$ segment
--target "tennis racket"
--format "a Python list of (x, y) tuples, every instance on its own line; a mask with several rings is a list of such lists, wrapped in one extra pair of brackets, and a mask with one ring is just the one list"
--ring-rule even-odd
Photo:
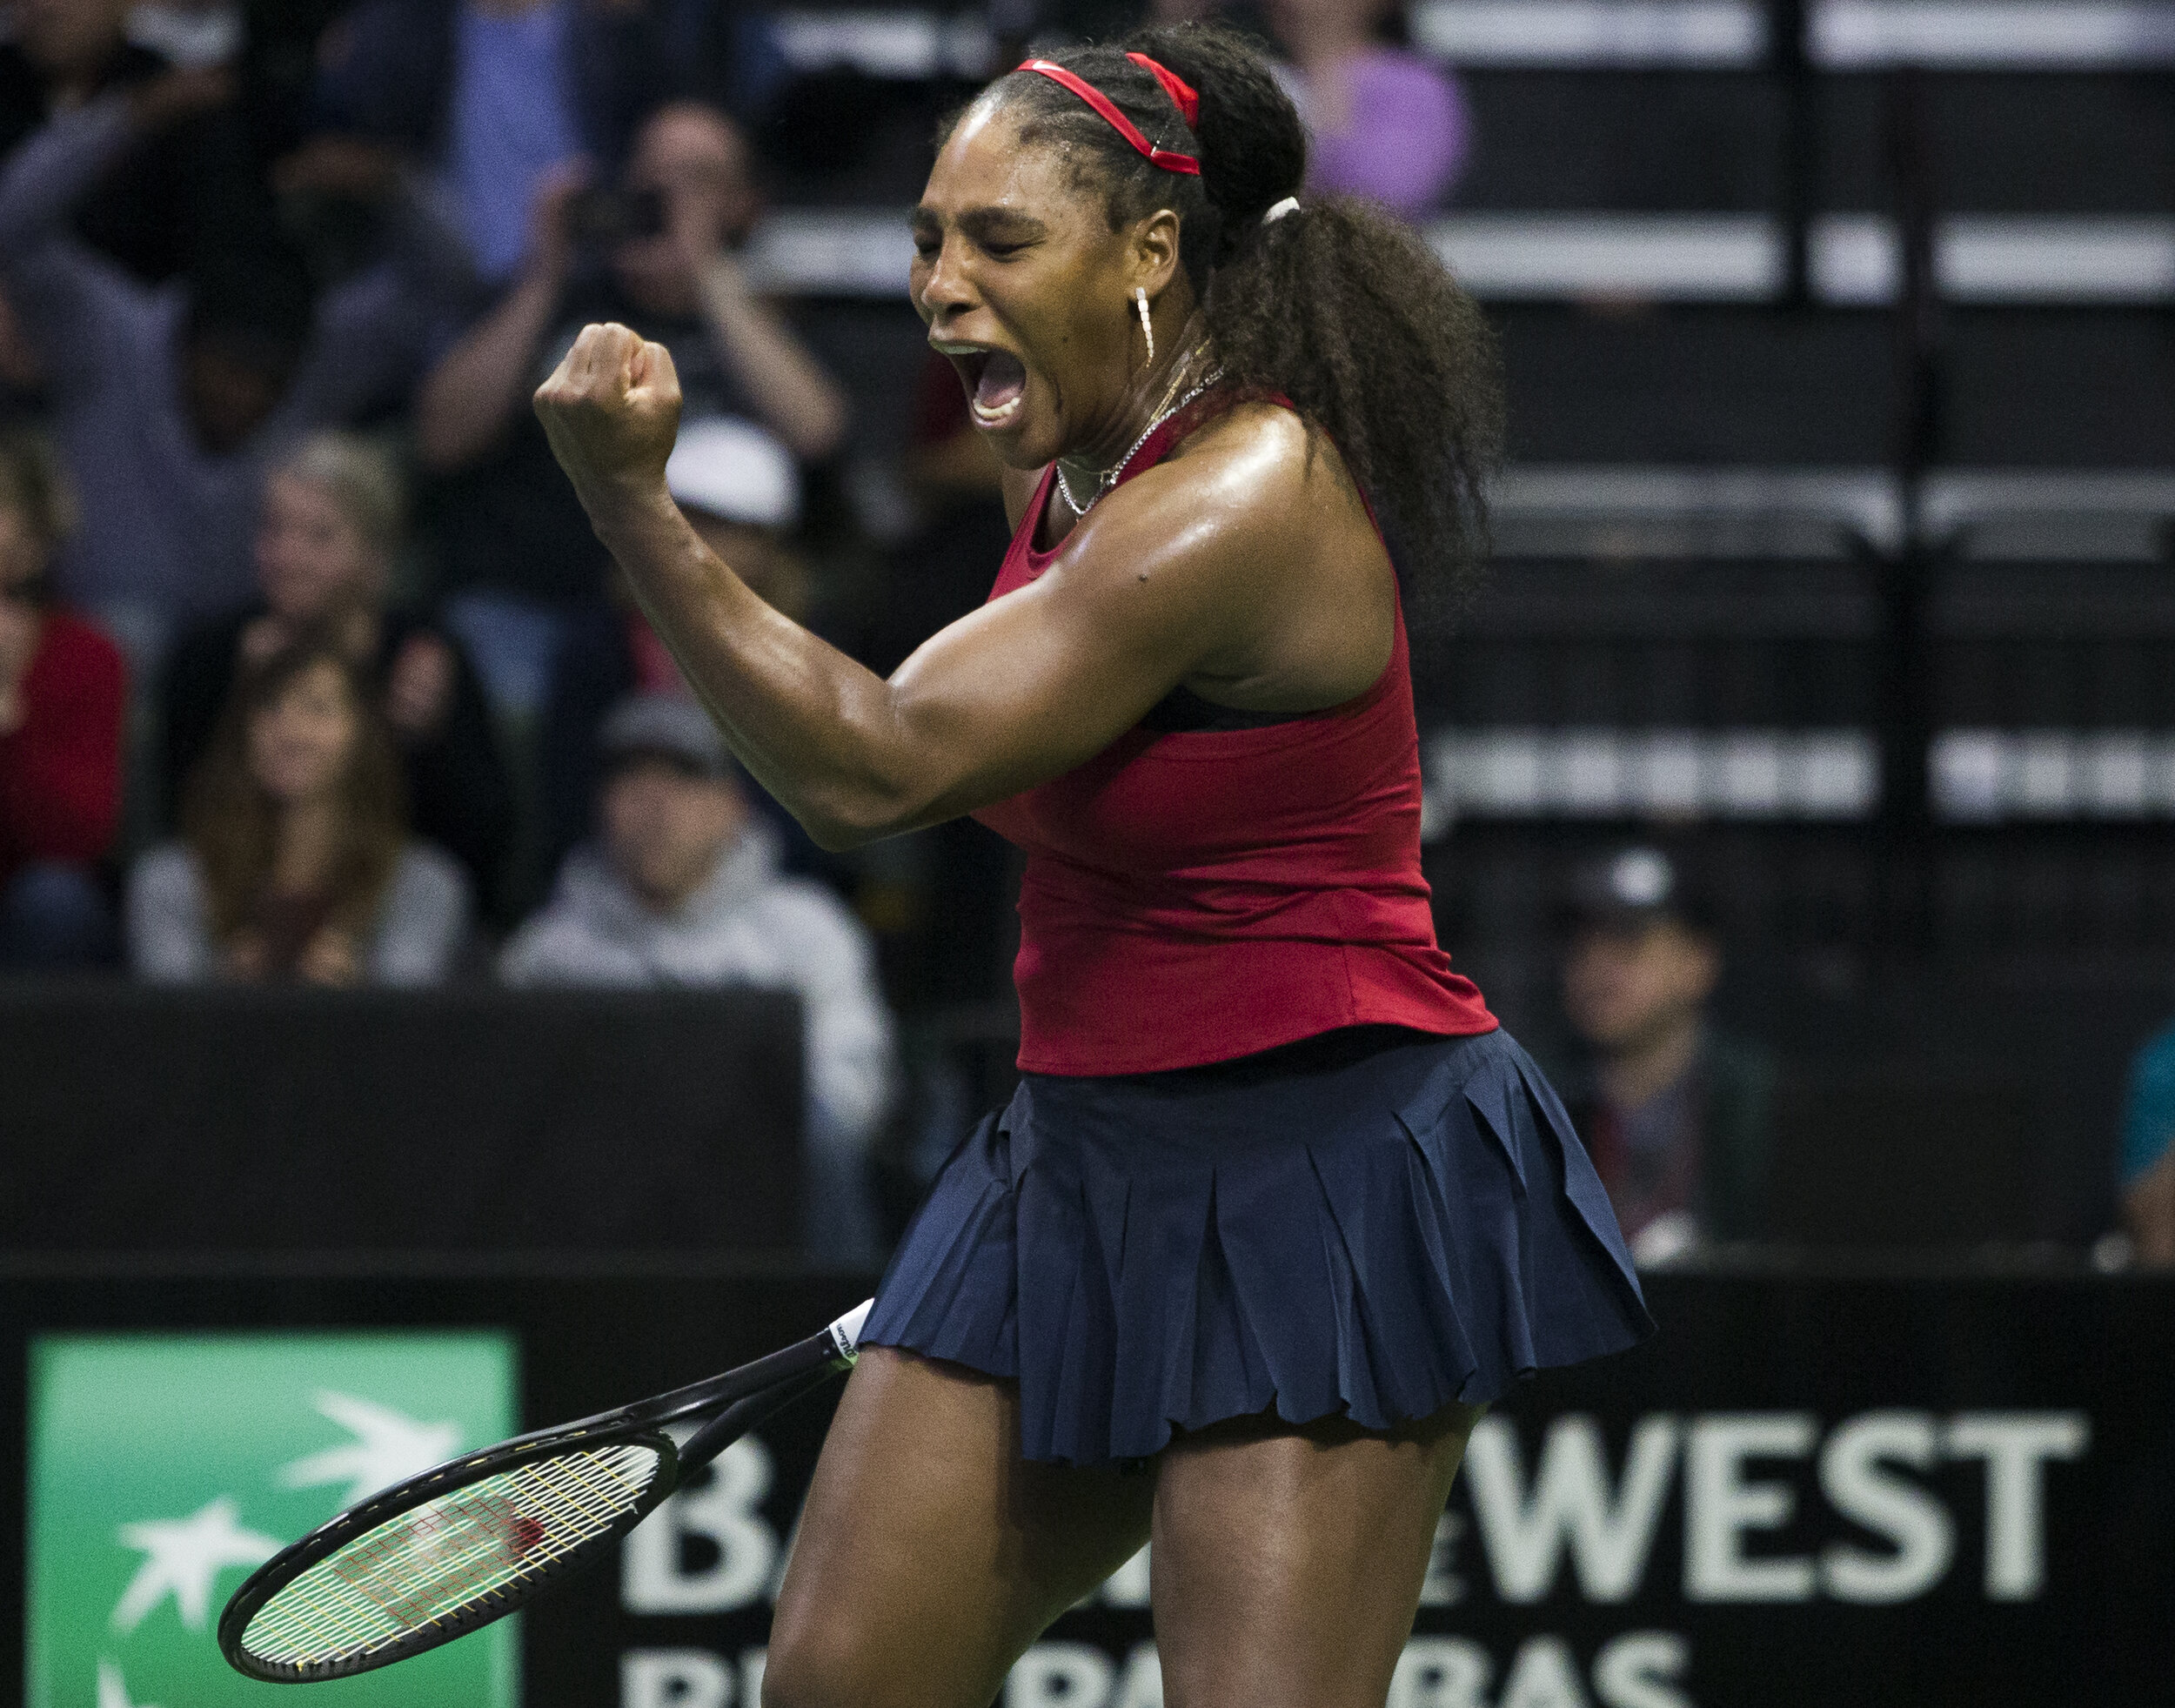
[[(234, 1669), (263, 1682), (308, 1683), (352, 1676), (426, 1651), (505, 1616), (587, 1565), (654, 1509), (689, 1475), (753, 1427), (852, 1367), (868, 1301), (817, 1335), (719, 1376), (624, 1408), (521, 1437), (456, 1458), (371, 1497), (295, 1543), (255, 1571), (225, 1606), (218, 1628), (221, 1651)], [(704, 1419), (685, 1444), (676, 1445), (665, 1425)]]

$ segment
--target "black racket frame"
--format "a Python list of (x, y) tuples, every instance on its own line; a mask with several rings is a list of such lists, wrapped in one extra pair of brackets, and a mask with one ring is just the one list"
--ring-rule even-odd
[[(251, 1575), (224, 1608), (218, 1628), (218, 1646), (231, 1666), (251, 1678), (270, 1683), (314, 1683), (357, 1675), (420, 1654), (492, 1622), (568, 1581), (657, 1508), (681, 1482), (751, 1429), (852, 1367), (853, 1348), (836, 1325), (725, 1373), (628, 1406), (522, 1435), (443, 1463), (349, 1508), (286, 1548)], [(519, 1590), (505, 1589), (357, 1657), (303, 1664), (267, 1662), (248, 1653), (242, 1642), (250, 1623), (267, 1602), (299, 1576), (381, 1524), (466, 1487), (567, 1451), (639, 1444), (659, 1454), (658, 1470), (639, 1500), (610, 1526), (558, 1558), (548, 1573)], [(663, 1430), (669, 1423), (708, 1416), (683, 1449)]]

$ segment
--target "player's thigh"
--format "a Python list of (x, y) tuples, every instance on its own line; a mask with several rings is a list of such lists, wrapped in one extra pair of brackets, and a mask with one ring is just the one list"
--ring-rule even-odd
[(1152, 1594), (1168, 1708), (1380, 1708), (1413, 1620), (1438, 1520), (1478, 1409), (1456, 1405), (1394, 1435), (1371, 1435), (1338, 1420), (1295, 1431), (1271, 1420), (1247, 1420), (1182, 1437), (1163, 1454), (1154, 1510)]
[(872, 1347), (862, 1353), (825, 1443), (800, 1526), (774, 1619), (764, 1691), (766, 1708), (987, 1708), (1018, 1656), (1054, 1618), (1100, 1584), (1147, 1540), (1154, 1493), (1152, 1478), (1030, 1464), (1021, 1459), (1015, 1386), (895, 1349)]

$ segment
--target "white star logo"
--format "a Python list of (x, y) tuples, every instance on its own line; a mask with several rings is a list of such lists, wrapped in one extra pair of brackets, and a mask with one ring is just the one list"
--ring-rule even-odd
[(335, 1483), (349, 1484), (343, 1506), (351, 1506), (382, 1490), (442, 1463), (459, 1450), (463, 1436), (458, 1423), (448, 1421), (425, 1423), (371, 1401), (331, 1390), (321, 1390), (313, 1397), (317, 1411), (351, 1432), (354, 1441), (303, 1457), (281, 1468), (277, 1477), (283, 1487), (297, 1489)]
[(135, 1705), (131, 1703), (124, 1679), (117, 1664), (109, 1659), (100, 1658), (97, 1667), (97, 1708), (155, 1708), (154, 1705)]
[(255, 1566), (271, 1557), (284, 1545), (267, 1537), (239, 1528), (238, 1507), (231, 1497), (221, 1496), (186, 1519), (141, 1522), (119, 1527), (120, 1544), (146, 1555), (112, 1613), (112, 1624), (124, 1633), (130, 1631), (171, 1593), (185, 1627), (195, 1631), (206, 1627), (212, 1585), (219, 1571), (231, 1566)]

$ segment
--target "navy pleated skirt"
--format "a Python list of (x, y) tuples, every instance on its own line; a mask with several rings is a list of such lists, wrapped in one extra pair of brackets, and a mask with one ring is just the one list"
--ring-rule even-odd
[(895, 1253), (860, 1339), (952, 1361), (1019, 1383), (1026, 1457), (1078, 1466), (1148, 1457), (1181, 1430), (1270, 1410), (1294, 1424), (1339, 1414), (1375, 1430), (1431, 1415), (1452, 1402), (1493, 1402), (1517, 1376), (1629, 1348), (1653, 1331), (1633, 1269), (1602, 1186), (1556, 1096), (1523, 1050), (1503, 1032), (1450, 1038), (1363, 1027), (1214, 1067), (1112, 1078), (1027, 1075), (1003, 1114), (985, 1119), (954, 1151)]

